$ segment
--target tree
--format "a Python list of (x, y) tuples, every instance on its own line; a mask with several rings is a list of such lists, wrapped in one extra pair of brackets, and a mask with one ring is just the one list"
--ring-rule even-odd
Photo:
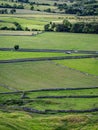
[(50, 31), (49, 27), (51, 26), (48, 24), (47, 23), (44, 27), (45, 32), (46, 31)]
[(5, 14), (8, 14), (8, 10), (6, 9), (4, 10)]
[(8, 10), (6, 9), (2, 9), (1, 11), (0, 9), (0, 14), (8, 14)]
[(74, 23), (72, 26), (71, 31), (77, 33), (83, 33), (84, 23), (82, 22), (77, 22), (79, 23)]
[(51, 9), (49, 8), (43, 11), (47, 12), (51, 12)]
[(16, 26), (16, 30), (23, 30), (21, 26), (18, 22), (14, 22), (12, 23)]
[(55, 1), (54, 6), (57, 6), (57, 3)]
[(34, 6), (32, 5), (30, 9), (33, 10), (34, 10)]
[(20, 24), (18, 26), (17, 24), (16, 30), (23, 30)]
[(64, 19), (63, 22), (65, 32), (69, 32), (71, 28), (72, 25), (68, 20)]
[(12, 14), (16, 13), (16, 9), (11, 9), (10, 12)]
[(26, 26), (25, 31), (29, 31), (31, 30), (27, 27)]
[(53, 23), (51, 25), (51, 30), (54, 31), (55, 31), (56, 25), (57, 24)]
[(15, 45), (14, 48), (16, 51), (19, 49), (19, 45)]
[(65, 29), (63, 24), (57, 24), (56, 27), (56, 31), (59, 32), (65, 32)]

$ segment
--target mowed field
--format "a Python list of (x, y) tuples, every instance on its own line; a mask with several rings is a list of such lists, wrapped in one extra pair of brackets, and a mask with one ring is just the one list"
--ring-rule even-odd
[(10, 64), (12, 63), (6, 64), (0, 64), (0, 80), (1, 84), (3, 84), (7, 85), (15, 90), (28, 90), (32, 89), (49, 88), (54, 88), (71, 87), (76, 87), (97, 86), (98, 84), (98, 78), (93, 76), (82, 74), (84, 73), (77, 72), (77, 71), (66, 68), (59, 66), (54, 63), (48, 62), (29, 62), (27, 63), (18, 63)]

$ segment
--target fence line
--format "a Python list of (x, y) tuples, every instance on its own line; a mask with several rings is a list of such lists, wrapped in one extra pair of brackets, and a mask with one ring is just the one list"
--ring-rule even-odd
[(79, 96), (75, 95), (77, 96), (71, 95), (67, 96), (38, 96), (37, 98), (41, 99), (44, 98), (98, 98), (98, 95), (79, 95), (81, 96), (77, 95)]
[[(98, 54), (98, 51), (86, 50), (66, 50), (52, 49), (33, 49), (25, 48), (21, 48), (16, 51), (25, 52), (55, 52), (59, 53), (57, 52), (64, 53), (69, 53), (67, 52), (73, 53), (77, 53), (90, 54)], [(15, 51), (15, 49), (13, 48), (0, 48), (0, 51)]]
[(93, 112), (97, 112), (98, 110), (98, 108), (87, 109), (83, 110), (38, 110), (30, 108), (24, 107), (22, 107), (23, 110), (27, 112), (35, 113), (42, 114), (49, 114), (47, 113), (51, 114), (55, 113), (53, 114), (58, 113), (80, 113)]
[(54, 57), (48, 57), (34, 58), (28, 58), (18, 59), (4, 60), (0, 60), (0, 63), (11, 63), (24, 62), (30, 62), (41, 61), (45, 61), (58, 60), (71, 59), (76, 59), (89, 58), (94, 58), (98, 57), (98, 54), (94, 55), (90, 55), (76, 56), (68, 56)]
[(24, 91), (20, 90), (22, 91), (18, 91), (6, 92), (0, 92), (0, 94), (11, 94), (24, 93), (35, 92), (48, 91), (60, 91), (60, 90), (64, 91), (67, 90), (65, 91), (70, 90), (76, 91), (74, 90), (79, 90), (92, 89), (98, 89), (98, 86), (94, 86), (92, 87), (86, 87), (72, 88), (54, 88), (42, 89), (28, 90)]

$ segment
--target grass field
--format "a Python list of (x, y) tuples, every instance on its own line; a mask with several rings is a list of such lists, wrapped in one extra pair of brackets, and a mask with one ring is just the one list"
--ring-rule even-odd
[[(33, 62), (13, 63), (0, 64), (0, 130), (98, 130), (98, 112), (85, 112), (80, 114), (72, 113), (65, 113), (55, 112), (51, 114), (50, 110), (83, 110), (98, 109), (98, 97), (95, 98), (94, 96), (98, 96), (98, 88), (91, 88), (98, 86), (98, 58), (91, 58), (87, 59), (78, 59), (49, 61)], [(31, 6), (27, 3), (23, 3), (25, 9), (16, 9), (16, 14), (0, 14), (0, 28), (6, 26), (9, 28), (13, 27), (16, 28), (13, 22), (17, 22), (21, 25), (24, 30), (27, 26), (30, 30), (30, 31), (5, 31), (0, 31), (0, 48), (14, 48), (15, 45), (19, 45), (19, 48), (38, 49), (43, 49), (76, 50), (90, 50), (98, 52), (98, 34), (84, 34), (66, 33), (48, 32), (44, 32), (44, 25), (48, 24), (51, 22), (57, 23), (61, 23), (65, 19), (69, 20), (71, 23), (80, 22), (98, 22), (98, 16), (78, 16), (66, 14), (57, 14), (60, 12), (54, 4), (55, 3), (60, 4), (65, 2), (65, 0), (54, 1), (52, 0), (30, 0), (30, 2), (47, 3), (51, 6), (34, 5), (34, 11), (30, 10)], [(0, 60), (17, 59), (25, 58), (46, 57), (80, 55), (85, 55), (77, 53), (73, 54), (41, 52), (27, 52), (5, 51), (0, 51)], [(85, 88), (86, 89), (76, 90), (51, 90), (50, 92), (49, 88), (81, 88)], [(3, 3), (7, 3), (11, 5), (15, 4), (17, 5), (22, 4), (5, 0), (0, 0), (0, 4)], [(26, 108), (30, 110), (39, 110), (47, 112), (43, 114), (39, 114), (35, 111), (32, 112), (22, 108)], [(43, 11), (49, 7), (52, 11), (59, 12), (54, 14)], [(20, 93), (7, 93), (14, 91), (19, 91), (22, 90)], [(38, 32), (31, 31), (32, 30), (32, 29), (43, 30)], [(50, 97), (43, 98), (43, 96), (52, 96), (51, 99)], [(38, 90), (40, 91), (27, 91), (25, 90)], [(11, 8), (7, 8), (8, 12), (10, 12)], [(39, 89), (49, 89), (42, 91)], [(59, 98), (62, 96), (68, 96), (70, 97), (65, 97)], [(60, 97), (54, 98), (53, 96), (58, 96)], [(70, 5), (71, 1), (66, 4)], [(85, 98), (82, 96), (88, 96)], [(74, 96), (73, 98), (71, 97), (69, 96)], [(86, 88), (91, 87), (88, 89)]]
[[(44, 25), (49, 24), (51, 22), (58, 23), (62, 23), (63, 20), (66, 19), (70, 21), (71, 23), (80, 22), (93, 22), (98, 21), (98, 16), (91, 16), (79, 17), (74, 15), (64, 14), (51, 14), (46, 12), (40, 13), (42, 12), (36, 11), (32, 11), (27, 9), (18, 9), (17, 12), (18, 13), (14, 15), (8, 14), (9, 15), (5, 14), (1, 14), (0, 19), (0, 27), (5, 26), (9, 27), (13, 27), (13, 25), (14, 27), (13, 22), (17, 22), (21, 25), (24, 30), (26, 26), (27, 27), (30, 29), (33, 29), (44, 30)], [(36, 8), (37, 11), (37, 9), (38, 8), (42, 9), (41, 10), (45, 9), (45, 7), (42, 6), (39, 6), (34, 8)], [(52, 10), (55, 10), (55, 8), (51, 6), (50, 6)], [(47, 6), (46, 9), (47, 8), (48, 8)], [(8, 10), (10, 10), (9, 8)]]
[(69, 114), (60, 113), (56, 114), (47, 114), (45, 115), (41, 114), (37, 114), (25, 112), (21, 111), (21, 108), (19, 112), (19, 110), (18, 106), (31, 108), (39, 110), (43, 110), (47, 109), (47, 110), (51, 109), (53, 110), (64, 109), (62, 110), (74, 109), (83, 110), (92, 108), (96, 108), (98, 107), (98, 103), (97, 98), (86, 98), (84, 101), (84, 98), (74, 98), (68, 99), (70, 98), (54, 99), (37, 99), (37, 96), (42, 96), (47, 95), (51, 96), (55, 95), (59, 96), (60, 95), (97, 95), (98, 93), (97, 89), (86, 89), (82, 90), (69, 90), (49, 91), (31, 92), (27, 92), (25, 96), (29, 98), (21, 98), (22, 94), (23, 93), (17, 94), (2, 94), (2, 96), (0, 98), (0, 104), (4, 104), (3, 107), (1, 105), (0, 110), (0, 129), (3, 130), (7, 130), (7, 126), (8, 128), (8, 130), (12, 130), (14, 129), (19, 130), (17, 129), (25, 130), (23, 129), (27, 130), (31, 129), (38, 130), (38, 129), (43, 130), (43, 128), (49, 130), (66, 130), (64, 129), (71, 130), (78, 130), (81, 128), (83, 128), (85, 130), (97, 130), (98, 126), (98, 117), (97, 119), (98, 113), (96, 112), (92, 113), (74, 114), (71, 113)]
[(98, 59), (96, 58), (92, 58), (90, 59), (80, 59), (74, 60), (76, 59), (69, 60), (55, 61), (56, 63), (69, 67), (80, 71), (83, 72), (90, 74), (97, 75), (98, 77)]
[[(12, 107), (17, 106), (18, 108), (18, 106), (30, 108), (43, 111), (44, 110), (85, 110), (94, 108), (98, 108), (98, 103), (97, 98), (86, 98), (88, 99), (82, 98), (72, 98), (70, 99), (66, 98), (58, 99), (60, 98), (54, 99), (30, 99), (32, 100), (28, 99), (20, 100), (20, 98), (17, 98), (17, 95), (12, 98), (12, 96), (8, 96), (7, 95), (7, 100), (5, 100), (6, 98), (3, 97), (1, 101), (0, 99), (0, 103), (5, 105), (3, 106), (6, 106), (6, 110), (7, 108), (10, 109), (11, 109), (11, 105)], [(11, 102), (11, 100), (13, 101), (15, 102)], [(16, 109), (14, 108), (13, 108), (14, 110)]]
[(10, 27), (15, 27), (13, 23), (4, 22), (0, 22), (0, 27), (5, 27), (3, 26)]
[(4, 87), (3, 88), (0, 84), (0, 92), (5, 92), (10, 91), (10, 90)]
[[(38, 33), (37, 31), (11, 31), (7, 30), (9, 31), (4, 30), (0, 30), (0, 35), (5, 36), (31, 36)], [(39, 32), (40, 34), (40, 31)]]
[(21, 36), (23, 37), (19, 36), (0, 36), (0, 47), (9, 47), (11, 48), (15, 46), (13, 45), (17, 45), (16, 44), (20, 46), (20, 48), (33, 48), (37, 49), (35, 48), (46, 49), (66, 49), (71, 50), (69, 49), (78, 50), (93, 50), (97, 51), (98, 50), (98, 46), (97, 42), (98, 40), (98, 36), (95, 34), (82, 34), (66, 33), (44, 33), (39, 35), (33, 36)]
[[(51, 5), (54, 5), (55, 1), (48, 0), (30, 0), (30, 2), (34, 1), (33, 2), (43, 3), (47, 3)], [(56, 1), (58, 4), (65, 3), (65, 1), (63, 0), (61, 1)]]
[(79, 90), (66, 90), (52, 91), (47, 91), (43, 92), (45, 91), (35, 92), (28, 92), (27, 91), (26, 96), (31, 98), (31, 99), (35, 98), (39, 96), (65, 96), (76, 95), (80, 96), (81, 95), (97, 95), (98, 93), (98, 89), (97, 88), (95, 89), (87, 89), (83, 90), (85, 89)]
[(19, 52), (11, 51), (13, 52), (9, 51), (4, 52), (0, 51), (0, 60), (12, 59), (16, 59), (27, 58), (32, 58), (45, 57), (51, 57), (62, 56), (66, 56), (69, 54), (61, 53), (56, 53), (42, 52)]
[(88, 114), (87, 116), (80, 114), (76, 115), (76, 114), (67, 115), (49, 116), (42, 116), (42, 115), (38, 117), (36, 114), (31, 115), (27, 113), (21, 112), (16, 112), (8, 113), (0, 112), (0, 123), (1, 121), (0, 126), (1, 130), (13, 130), (13, 129), (17, 130), (21, 129), (22, 130), (29, 130), (31, 129), (36, 130), (40, 129), (41, 130), (46, 130), (44, 129), (51, 130), (66, 130), (64, 129), (69, 130), (69, 129), (72, 130), (78, 130), (82, 128), (85, 130), (97, 130), (98, 127), (97, 122), (97, 115), (90, 115)]
[[(47, 115), (39, 114), (29, 113), (17, 110), (16, 112), (15, 108), (18, 106), (20, 106), (19, 103), (22, 106), (40, 110), (49, 109), (57, 110), (58, 109), (76, 109), (80, 110), (89, 109), (95, 107), (96, 107), (97, 109), (98, 105), (96, 98), (92, 99), (92, 98), (87, 99), (86, 97), (85, 101), (82, 97), (82, 99), (76, 98), (78, 99), (71, 98), (73, 99), (67, 99), (69, 98), (63, 99), (36, 99), (37, 96), (46, 95), (88, 95), (94, 95), (98, 94), (98, 93), (97, 89), (89, 89), (85, 90), (64, 90), (60, 91), (34, 92), (27, 93), (26, 96), (30, 98), (26, 99), (21, 99), (21, 94), (7, 94), (6, 96), (4, 93), (0, 99), (0, 104), (5, 103), (5, 108), (0, 107), (1, 111), (0, 112), (0, 129), (3, 130), (7, 130), (7, 126), (8, 128), (8, 130), (12, 130), (14, 129), (19, 130), (17, 129), (25, 130), (23, 129), (27, 130), (31, 129), (38, 130), (38, 129), (43, 130), (43, 128), (49, 130), (66, 130), (64, 129), (71, 130), (78, 130), (82, 128), (85, 130), (97, 130), (98, 126), (98, 117), (97, 119), (98, 114), (97, 112), (93, 113), (75, 114), (63, 114), (65, 113), (59, 114), (61, 113), (55, 114), (45, 114)], [(12, 103), (11, 100), (14, 101), (12, 105)], [(17, 101), (19, 102), (14, 102)]]
[[(57, 7), (51, 4), (49, 5), (37, 5), (33, 4), (34, 10), (33, 8), (34, 11), (38, 10), (43, 11), (46, 9), (50, 8), (51, 10), (52, 11), (57, 10)], [(4, 5), (8, 4), (13, 7), (14, 5), (18, 6), (22, 4), (21, 3), (17, 2), (18, 3), (14, 2), (9, 1), (11, 2), (5, 1), (0, 1), (0, 5), (1, 4), (3, 3)], [(27, 10), (30, 10), (31, 6), (29, 3), (22, 3), (23, 7), (25, 8), (21, 10), (23, 12), (24, 12), (25, 15), (25, 9)], [(16, 9), (16, 14), (19, 13), (19, 14), (21, 13), (17, 10), (19, 9)], [(8, 8), (8, 13), (10, 9), (11, 8)], [(34, 1), (33, 0), (33, 2), (34, 2)], [(2, 9), (2, 8), (1, 7), (1, 9)], [(17, 13), (17, 11), (18, 11), (18, 12)]]
[[(2, 15), (0, 18), (1, 22), (0, 23), (1, 28), (3, 26), (11, 27), (11, 23), (13, 28), (13, 22), (17, 22), (21, 25), (23, 29), (26, 27), (28, 27), (30, 29), (35, 29), (44, 30), (44, 25), (48, 24), (48, 23), (53, 21), (57, 22), (59, 21), (61, 22), (65, 16), (63, 14), (62, 17), (59, 15), (53, 16), (55, 15), (50, 15), (46, 13), (45, 15), (44, 12), (42, 16), (42, 14), (40, 15), (36, 14), (38, 15), (33, 15), (39, 12), (32, 12), (31, 16), (29, 13), (30, 13), (30, 10), (18, 10), (18, 12), (22, 12), (24, 14), (16, 15), (18, 14), (14, 15)], [(27, 11), (29, 15), (25, 15), (25, 11), (27, 14)]]
[[(3, 21), (4, 21), (3, 23), (1, 23), (1, 26), (3, 26), (5, 24), (6, 27), (6, 23), (8, 23), (8, 25), (14, 22), (18, 22), (24, 29), (25, 27), (29, 27), (31, 30), (33, 27), (34, 29), (40, 29), (43, 30), (44, 25), (47, 23), (47, 22), (41, 20), (41, 19), (38, 18), (37, 20), (36, 18), (30, 18), (30, 19), (27, 19), (27, 18), (18, 18), (18, 17), (2, 17), (0, 18)], [(5, 23), (4, 22), (5, 22)], [(3, 25), (2, 25), (3, 24)]]
[(39, 110), (66, 110), (70, 109), (68, 110), (72, 109), (77, 110), (75, 109), (79, 110), (83, 110), (88, 109), (94, 108), (92, 107), (98, 108), (98, 101), (95, 101), (98, 99), (94, 98), (96, 99), (84, 99), (86, 100), (82, 99), (77, 99), (71, 98), (70, 102), (68, 99), (52, 99), (38, 100), (33, 101), (33, 103), (29, 103), (25, 105), (24, 106), (33, 108)]
[[(33, 58), (48, 57), (56, 57), (69, 56), (69, 54), (62, 52), (63, 53), (59, 53), (55, 52), (57, 53), (53, 52), (22, 52), (16, 51), (12, 50), (14, 51), (0, 51), (0, 60), (4, 60), (15, 59), (20, 59), (25, 58), (23, 59), (28, 58)], [(81, 55), (79, 56), (84, 55), (86, 54), (79, 54), (71, 53), (70, 56), (78, 56)]]
[(27, 62), (29, 63), (25, 63), (9, 64), (0, 64), (0, 82), (3, 84), (7, 85), (12, 88), (20, 90), (28, 90), (33, 89), (46, 88), (50, 88), (67, 87), (77, 87), (94, 86), (98, 86), (98, 80), (96, 77), (83, 74), (84, 73), (77, 72), (77, 71), (62, 67), (50, 62)]
[[(32, 92), (28, 92), (25, 94), (26, 98), (22, 98), (23, 94), (22, 93), (18, 94), (11, 94), (3, 95), (5, 94), (0, 95), (0, 130), (28, 130), (32, 129), (35, 130), (81, 130), (79, 129), (88, 130), (98, 130), (98, 112), (90, 113), (77, 114), (59, 113), (53, 114), (55, 115), (49, 114), (43, 115), (26, 112), (16, 107), (26, 107), (34, 109), (43, 110), (60, 110), (58, 109), (65, 110), (83, 110), (95, 108), (98, 108), (98, 103), (97, 98), (57, 98), (59, 99), (54, 98), (50, 98), (40, 99), (36, 97), (41, 96), (68, 96), (72, 95), (76, 96), (85, 95), (98, 95), (98, 89), (86, 89), (82, 90), (68, 90), (52, 91)], [(45, 88), (63, 88), (68, 87), (66, 88), (75, 87), (91, 87), (98, 86), (98, 79), (97, 75), (98, 71), (98, 59), (92, 59), (63, 60), (61, 61), (34, 62), (1, 64), (0, 65), (0, 92), (4, 92), (21, 90), (26, 91), (24, 90), (29, 90)], [(16, 45), (19, 45), (20, 48), (45, 49), (66, 49), (71, 50), (69, 49), (80, 50), (91, 50), (98, 51), (98, 45), (97, 43), (98, 39), (97, 35), (89, 34), (83, 34), (61, 33), (44, 33), (34, 36), (0, 36), (0, 47), (12, 48)], [(0, 59), (5, 60), (3, 59), (24, 58), (41, 57), (54, 56), (62, 56), (68, 54), (62, 53), (30, 52), (0, 51)], [(72, 55), (74, 54), (69, 54)]]

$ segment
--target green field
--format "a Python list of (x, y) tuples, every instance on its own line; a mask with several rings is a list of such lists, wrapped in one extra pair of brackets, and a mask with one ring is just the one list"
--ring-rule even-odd
[[(58, 109), (63, 110), (71, 110), (69, 109), (76, 110), (80, 110), (84, 109), (83, 110), (87, 109), (96, 108), (98, 107), (97, 100), (97, 98), (67, 98), (69, 97), (65, 98), (38, 98), (36, 97), (43, 96), (67, 96), (65, 95), (69, 96), (74, 95), (72, 96), (89, 95), (87, 96), (91, 95), (94, 96), (92, 95), (97, 95), (98, 93), (98, 88), (94, 89), (82, 90), (67, 90), (53, 91), (55, 92), (51, 91), (49, 91), (43, 92), (45, 91), (35, 92), (25, 92), (25, 96), (22, 100), (21, 96), (22, 98), (22, 93), (16, 94), (2, 94), (2, 98), (1, 96), (0, 101), (1, 104), (4, 103), (4, 105), (9, 105), (5, 107), (7, 108), (8, 106), (8, 108), (12, 106), (16, 106), (14, 105), (21, 106), (19, 105), (26, 107), (27, 107), (39, 110), (60, 110)], [(11, 100), (14, 100), (14, 102), (11, 102)], [(25, 98), (26, 97), (28, 98)], [(16, 101), (18, 102), (15, 102)]]
[(28, 92), (27, 91), (26, 96), (32, 99), (37, 97), (40, 96), (68, 96), (72, 95), (76, 96), (79, 95), (77, 96), (84, 95), (97, 95), (98, 93), (98, 89), (97, 88), (95, 89), (89, 89), (75, 90), (69, 90), (65, 91), (67, 90), (52, 91), (47, 91), (43, 92), (45, 91), (35, 92)]
[(13, 113), (0, 112), (0, 126), (1, 130), (13, 130), (13, 129), (17, 130), (21, 129), (22, 130), (29, 130), (31, 129), (36, 130), (40, 129), (41, 130), (66, 130), (64, 129), (69, 130), (69, 129), (72, 130), (78, 130), (82, 128), (85, 130), (97, 130), (98, 127), (97, 122), (97, 115), (88, 115), (90, 114), (86, 115), (78, 114), (79, 115), (74, 114), (68, 115), (61, 115), (55, 116), (57, 115), (51, 116), (42, 116), (42, 115), (38, 117), (35, 113), (35, 115), (31, 115), (23, 112), (11, 112)]
[(3, 130), (7, 130), (7, 126), (8, 128), (8, 130), (12, 130), (14, 129), (19, 130), (17, 129), (25, 130), (23, 129), (27, 130), (31, 129), (38, 130), (38, 129), (43, 130), (43, 128), (49, 130), (59, 130), (59, 129), (63, 130), (67, 129), (68, 130), (78, 130), (81, 128), (83, 128), (85, 130), (97, 130), (98, 126), (98, 121), (97, 117), (98, 113), (94, 113), (74, 114), (63, 114), (65, 113), (59, 114), (61, 113), (55, 114), (47, 114), (45, 115), (41, 114), (37, 114), (20, 111), (19, 110), (18, 106), (25, 107), (27, 107), (40, 110), (49, 109), (55, 110), (60, 109), (76, 109), (80, 110), (89, 109), (95, 107), (97, 108), (98, 106), (97, 100), (95, 97), (94, 99), (90, 98), (88, 99), (87, 97), (84, 101), (84, 98), (80, 99), (82, 98), (73, 99), (75, 98), (67, 99), (69, 98), (63, 99), (36, 99), (37, 96), (50, 95), (88, 95), (94, 95), (98, 94), (98, 93), (97, 89), (88, 89), (86, 90), (69, 90), (51, 91), (41, 92), (43, 91), (37, 92), (28, 92), (27, 91), (26, 96), (30, 98), (27, 98), (21, 99), (21, 94), (7, 94), (6, 96), (4, 93), (0, 99), (0, 103), (5, 105), (2, 107), (0, 107), (1, 110), (0, 115), (0, 129)]
[(0, 35), (3, 36), (28, 36), (37, 35), (35, 34), (40, 33), (40, 31), (36, 32), (38, 31), (31, 31), (33, 32), (29, 31), (12, 31), (6, 30), (8, 31), (4, 30), (0, 30)]
[[(20, 59), (25, 58), (23, 59), (28, 58), (33, 58), (48, 57), (57, 57), (68, 56), (70, 55), (65, 52), (64, 54), (64, 52), (60, 53), (54, 52), (21, 52), (13, 50), (11, 51), (0, 51), (0, 60), (5, 60), (16, 59)], [(78, 56), (81, 55), (79, 56), (84, 55), (86, 54), (79, 54), (71, 53), (70, 56)]]
[[(41, 96), (72, 96), (70, 95), (77, 96), (86, 95), (91, 96), (98, 95), (98, 88), (94, 89), (72, 90), (47, 91), (31, 92), (26, 92), (24, 97), (22, 99), (23, 93), (15, 94), (0, 94), (0, 129), (3, 130), (31, 130), (29, 129), (38, 130), (81, 130), (79, 129), (88, 130), (98, 130), (98, 112), (85, 113), (79, 114), (74, 113), (74, 114), (70, 113), (70, 114), (66, 113), (44, 114), (37, 114), (23, 111), (21, 107), (25, 107), (40, 110), (82, 110), (90, 109), (94, 108), (98, 108), (98, 103), (97, 98), (50, 98), (40, 99), (36, 97)], [(91, 87), (98, 86), (98, 59), (92, 58), (88, 59), (75, 59), (69, 60), (51, 61), (31, 62), (17, 63), (13, 63), (0, 64), (0, 92), (16, 91), (23, 90), (23, 91), (30, 90), (46, 88), (68, 88)], [(10, 48), (14, 48), (14, 45), (19, 45), (20, 48), (39, 49), (47, 49), (84, 50), (89, 50), (98, 51), (98, 45), (97, 43), (98, 39), (97, 35), (89, 34), (84, 34), (62, 33), (50, 33), (48, 32), (46, 33), (39, 34), (35, 36), (0, 36), (0, 47)], [(63, 53), (29, 52), (2, 51), (0, 51), (0, 60), (12, 59), (23, 58), (44, 57), (63, 56), (70, 55)], [(69, 54), (72, 55), (81, 55), (76, 53), (77, 54)]]
[(97, 34), (82, 34), (66, 33), (42, 33), (42, 34), (34, 36), (21, 36), (23, 37), (19, 36), (0, 36), (0, 47), (4, 47), (6, 48), (8, 47), (13, 48), (15, 44), (16, 45), (19, 45), (21, 49), (22, 48), (30, 48), (37, 49), (35, 48), (42, 49), (63, 49), (67, 50), (68, 48), (68, 50), (72, 49), (73, 50), (93, 50), (97, 51), (98, 49), (98, 42), (97, 44), (98, 38)]
[[(25, 30), (26, 26), (27, 27), (31, 30), (33, 29), (44, 30), (44, 25), (51, 23), (49, 22), (58, 23), (62, 23), (63, 20), (66, 19), (70, 21), (71, 23), (80, 22), (92, 22), (96, 21), (97, 23), (98, 19), (98, 16), (92, 17), (94, 16), (79, 16), (81, 17), (77, 16), (68, 14), (52, 14), (45, 12), (42, 13), (38, 11), (32, 11), (27, 9), (18, 9), (17, 12), (18, 13), (14, 15), (8, 14), (9, 15), (5, 14), (1, 14), (0, 19), (0, 28), (3, 27), (7, 26), (8, 28), (13, 27), (14, 27), (14, 26), (13, 22), (17, 22), (21, 25), (23, 30)], [(37, 10), (37, 8), (41, 8), (39, 9), (42, 10), (46, 8), (44, 7), (42, 6), (37, 6), (35, 7), (36, 9)], [(55, 10), (55, 7), (50, 6), (52, 10)], [(9, 8), (8, 10), (10, 10)], [(47, 7), (48, 8), (47, 6), (46, 9)]]
[(39, 18), (26, 18), (12, 17), (1, 17), (0, 19), (5, 22), (0, 22), (1, 26), (5, 26), (4, 25), (8, 27), (10, 27), (13, 22), (18, 22), (23, 28), (23, 30), (26, 26), (27, 27), (31, 29), (38, 29), (43, 30), (44, 25), (48, 22), (46, 21), (44, 21)]
[(75, 69), (75, 70), (79, 70), (79, 71), (94, 75), (97, 75), (98, 77), (98, 58), (93, 58), (89, 59), (79, 59), (75, 60), (77, 59), (68, 60), (64, 60), (60, 61), (62, 60), (58, 61), (55, 61), (55, 62), (64, 66), (68, 66), (67, 67)]
[(10, 90), (4, 87), (3, 88), (0, 84), (0, 92), (5, 92), (10, 91)]
[(56, 53), (42, 52), (22, 52), (8, 51), (4, 52), (0, 51), (0, 60), (14, 59), (28, 58), (32, 58), (45, 57), (52, 57), (61, 56), (65, 56), (69, 54), (61, 53)]
[(44, 25), (48, 24), (50, 22), (62, 22), (62, 20), (68, 15), (64, 16), (64, 15), (59, 16), (61, 15), (56, 15), (56, 16), (48, 14), (48, 15), (46, 14), (40, 15), (40, 13), (38, 14), (32, 12), (32, 14), (26, 15), (25, 14), (25, 12), (28, 13), (26, 12), (30, 13), (30, 10), (21, 10), (21, 9), (17, 12), (23, 12), (24, 14), (21, 14), (17, 15), (17, 13), (14, 17), (14, 15), (8, 15), (4, 14), (6, 15), (1, 15), (0, 20), (1, 20), (0, 23), (0, 27), (5, 26), (9, 27), (13, 27), (13, 25), (14, 27), (13, 22), (17, 22), (21, 25), (24, 30), (26, 26), (27, 27), (30, 29), (33, 29), (44, 30)]
[(3, 84), (7, 85), (12, 88), (13, 87), (14, 89), (23, 90), (37, 89), (44, 88), (51, 88), (68, 87), (77, 87), (94, 86), (98, 86), (98, 78), (93, 76), (86, 75), (82, 73), (78, 72), (74, 70), (70, 70), (70, 69), (59, 66), (52, 62), (30, 62), (26, 63), (22, 63), (6, 64), (0, 64), (0, 82)]
[[(33, 8), (32, 14), (33, 12), (34, 11), (38, 11), (36, 10), (44, 11), (46, 9), (50, 8), (52, 12), (53, 11), (56, 11), (57, 9), (57, 7), (51, 4), (49, 5), (39, 5), (33, 4), (34, 9)], [(14, 2), (9, 1), (11, 2), (5, 1), (0, 1), (0, 5), (1, 4), (3, 3), (4, 5), (9, 4), (11, 6), (17, 5), (17, 6), (21, 5), (21, 2), (16, 2), (18, 3)], [(30, 11), (31, 5), (28, 3), (22, 3), (22, 4), (24, 7), (25, 8), (20, 10), (25, 14), (25, 9), (29, 11)], [(19, 9), (16, 9), (16, 14), (19, 13), (19, 14), (21, 13), (17, 10)], [(8, 11), (8, 13), (10, 9), (9, 7)], [(46, 1), (45, 3), (47, 3)], [(34, 2), (34, 1), (33, 0), (33, 2)], [(37, 3), (37, 2), (36, 1), (36, 3)], [(51, 3), (52, 3), (52, 2), (51, 1)], [(2, 8), (1, 7), (1, 9), (2, 9)], [(28, 12), (28, 14), (29, 14), (29, 13)]]
[[(0, 67), (0, 71), (2, 76), (0, 78), (2, 84), (5, 84), (11, 87), (13, 86), (16, 89), (33, 89), (40, 88), (67, 87), (78, 87), (93, 86), (97, 86), (98, 84), (97, 77), (89, 75), (87, 74), (92, 74), (97, 76), (98, 71), (97, 67), (98, 65), (97, 58), (95, 59), (80, 59), (66, 60), (50, 62), (36, 62), (34, 63), (30, 62), (26, 63), (6, 64), (1, 64)], [(69, 49), (80, 50), (98, 50), (98, 46), (97, 44), (98, 38), (96, 34), (83, 34), (63, 33), (44, 33), (34, 36), (0, 36), (0, 40), (1, 42), (0, 47), (9, 47), (13, 48), (15, 44), (16, 45), (19, 45), (20, 48), (45, 49), (66, 49), (71, 50)], [(1, 50), (0, 55), (0, 59), (2, 60), (7, 59), (28, 58), (38, 57), (57, 56), (63, 56), (66, 54), (62, 53), (58, 53), (34, 52), (12, 52), (14, 51), (8, 52), (2, 52)]]
[[(88, 58), (84, 59), (75, 59), (61, 60), (43, 61), (8, 63), (0, 63), (0, 130), (98, 130), (98, 65), (98, 58)], [(67, 9), (59, 10), (57, 5), (53, 4), (60, 4), (67, 3), (69, 10), (72, 4), (77, 4), (77, 6), (72, 5), (77, 9), (81, 8), (84, 1), (78, 6), (79, 1), (65, 0), (29, 0), (29, 2), (36, 2), (33, 4), (34, 10), (29, 9), (31, 8), (30, 3), (21, 2), (16, 2), (12, 0), (0, 0), (0, 5), (4, 4), (8, 4), (12, 6), (18, 5), (23, 5), (25, 9), (16, 9), (16, 14), (11, 14), (10, 10), (13, 8), (7, 8), (8, 14), (0, 14), (0, 49), (3, 48), (7, 48), (12, 51), (0, 51), (0, 60), (25, 59), (31, 58), (52, 57), (69, 56), (90, 55), (85, 53), (79, 53), (78, 50), (91, 51), (95, 51), (96, 54), (98, 54), (98, 34), (90, 34), (70, 33), (48, 32), (44, 32), (44, 25), (52, 23), (61, 24), (65, 18), (67, 20), (73, 24), (77, 22), (98, 22), (97, 10), (98, 2), (93, 4), (85, 4), (84, 2), (84, 7), (88, 6), (88, 11), (93, 11), (96, 10), (96, 16), (78, 16), (78, 14), (65, 14), (66, 10)], [(21, 52), (21, 49), (47, 49), (70, 50), (67, 52), (60, 53), (48, 52)], [(16, 31), (17, 28), (14, 22), (16, 22), (22, 27), (21, 31)], [(19, 45), (20, 50), (16, 51), (15, 49), (15, 45)], [(0, 7), (0, 13), (5, 9)], [(71, 49), (75, 53), (68, 53)], [(94, 10), (91, 7), (95, 4)], [(85, 8), (83, 8), (83, 13), (85, 13)], [(51, 5), (42, 5), (47, 3)], [(6, 31), (1, 29), (5, 27)], [(46, 11), (50, 8), (50, 12)], [(10, 30), (13, 29), (13, 31)]]

